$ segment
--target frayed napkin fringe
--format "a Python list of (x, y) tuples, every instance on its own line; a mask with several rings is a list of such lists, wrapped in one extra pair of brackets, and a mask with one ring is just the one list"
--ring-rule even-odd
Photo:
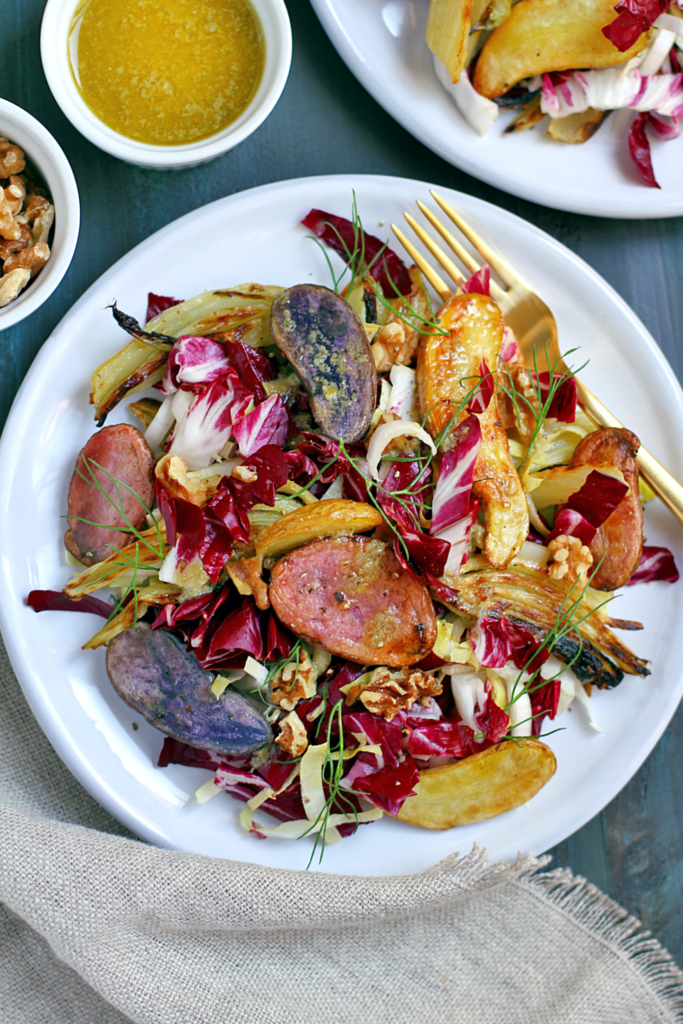
[(683, 974), (671, 956), (641, 923), (618, 904), (581, 876), (575, 876), (566, 867), (540, 873), (536, 868), (517, 877), (517, 884), (563, 913), (576, 925), (582, 928), (593, 938), (602, 941), (648, 985), (667, 1008), (676, 1024), (683, 1024)]

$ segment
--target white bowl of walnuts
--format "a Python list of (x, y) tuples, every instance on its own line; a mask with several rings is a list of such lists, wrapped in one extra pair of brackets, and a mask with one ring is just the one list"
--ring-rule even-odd
[(74, 175), (64, 153), (50, 133), (30, 114), (8, 101), (0, 99), (0, 332), (22, 320), (33, 312), (52, 294), (68, 269), (77, 242), (80, 220), (80, 204)]

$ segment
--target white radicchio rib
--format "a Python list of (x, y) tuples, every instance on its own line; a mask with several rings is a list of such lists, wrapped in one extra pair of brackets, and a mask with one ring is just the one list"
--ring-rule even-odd
[(623, 74), (623, 68), (618, 67), (585, 72), (576, 71), (565, 81), (554, 85), (549, 74), (544, 75), (541, 105), (541, 110), (554, 119), (585, 111), (589, 108), (604, 110), (627, 108), (637, 111), (651, 111), (668, 116), (683, 116), (683, 74), (643, 75), (636, 67)]

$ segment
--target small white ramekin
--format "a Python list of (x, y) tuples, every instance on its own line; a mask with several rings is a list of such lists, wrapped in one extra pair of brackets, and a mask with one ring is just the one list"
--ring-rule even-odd
[(45, 302), (62, 280), (70, 264), (78, 238), (80, 222), (80, 206), (77, 185), (70, 165), (60, 146), (43, 125), (27, 112), (4, 99), (0, 99), (0, 136), (5, 136), (23, 150), (27, 159), (43, 177), (55, 208), (55, 218), (50, 260), (14, 301), (0, 309), (0, 332), (26, 318)]
[(181, 169), (205, 163), (233, 148), (254, 132), (271, 112), (280, 97), (288, 76), (292, 52), (291, 26), (284, 0), (250, 0), (262, 26), (265, 49), (265, 64), (261, 83), (249, 106), (235, 122), (222, 131), (202, 140), (182, 146), (163, 146), (147, 144), (131, 140), (109, 128), (86, 106), (74, 79), (69, 58), (69, 37), (72, 22), (79, 0), (48, 0), (43, 16), (41, 32), (41, 54), (44, 71), (50, 88), (58, 104), (75, 127), (90, 141), (104, 151), (129, 163), (155, 169)]

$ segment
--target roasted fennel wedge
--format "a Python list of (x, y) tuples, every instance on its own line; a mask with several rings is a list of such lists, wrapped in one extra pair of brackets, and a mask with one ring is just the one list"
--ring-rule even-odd
[(612, 628), (639, 629), (641, 624), (609, 617), (605, 609), (608, 600), (603, 593), (550, 579), (545, 573), (520, 562), (503, 571), (492, 568), (483, 558), (473, 558), (467, 564), (468, 571), (450, 582), (459, 598), (449, 607), (469, 619), (503, 617), (524, 625), (538, 640), (543, 640), (560, 625), (562, 634), (553, 644), (553, 653), (572, 668), (573, 672), (582, 682), (608, 688), (618, 685), (625, 673), (644, 677), (650, 674), (646, 661), (638, 657), (612, 632)]

